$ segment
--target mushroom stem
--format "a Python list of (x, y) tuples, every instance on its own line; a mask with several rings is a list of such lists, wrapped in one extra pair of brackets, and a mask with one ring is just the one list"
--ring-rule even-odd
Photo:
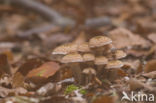
[(71, 69), (76, 82), (79, 84), (83, 83), (82, 82), (82, 78), (81, 69), (79, 63), (72, 63), (71, 65)]

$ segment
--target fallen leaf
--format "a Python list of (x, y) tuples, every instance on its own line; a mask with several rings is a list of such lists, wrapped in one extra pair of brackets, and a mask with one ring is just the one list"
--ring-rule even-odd
[(149, 85), (142, 82), (134, 78), (130, 79), (129, 82), (130, 90), (133, 91), (144, 89), (151, 91), (153, 91), (155, 89)]
[(144, 70), (146, 73), (154, 71), (156, 71), (156, 59), (154, 59), (149, 61), (148, 61), (146, 65), (145, 66)]
[(135, 34), (134, 34), (128, 30), (124, 28), (118, 28), (109, 32), (109, 37), (113, 40), (113, 44), (114, 44), (116, 48), (123, 48), (127, 47), (140, 46), (144, 48), (149, 47), (150, 45), (150, 43), (146, 40), (140, 36)]
[(24, 87), (24, 76), (19, 72), (18, 72), (14, 74), (12, 82), (13, 88), (22, 87)]
[(39, 67), (43, 62), (44, 61), (38, 58), (32, 58), (34, 59), (29, 59), (24, 63), (20, 66), (17, 72), (19, 72), (23, 75), (25, 75), (23, 76), (27, 75), (28, 72), (35, 68)]
[(148, 35), (148, 39), (149, 39), (155, 43), (156, 45), (156, 33), (153, 33)]
[(142, 76), (154, 79), (156, 79), (156, 71), (151, 72), (142, 74)]
[(29, 73), (25, 76), (29, 78), (30, 77), (42, 77), (47, 78), (54, 75), (59, 69), (60, 67), (58, 66), (60, 65), (54, 62), (47, 62), (45, 63), (39, 67), (34, 69), (29, 72)]
[(92, 103), (115, 103), (114, 98), (113, 100), (113, 96), (109, 96), (103, 95), (105, 96), (100, 96), (95, 99)]
[(135, 79), (130, 79), (129, 82), (130, 90), (132, 91), (139, 90), (144, 88), (144, 84), (140, 81)]
[(117, 69), (117, 72), (118, 76), (123, 77), (127, 76), (127, 72), (126, 74), (122, 69)]
[(10, 66), (8, 62), (7, 56), (4, 54), (0, 54), (0, 69), (6, 73), (9, 74), (11, 74), (11, 71)]

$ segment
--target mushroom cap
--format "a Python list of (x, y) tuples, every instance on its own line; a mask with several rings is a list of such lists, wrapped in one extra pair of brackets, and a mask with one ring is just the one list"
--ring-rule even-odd
[(112, 60), (114, 61), (109, 61), (107, 64), (106, 68), (110, 69), (113, 68), (111, 69), (116, 68), (120, 68), (125, 64), (119, 60)]
[(69, 53), (76, 52), (78, 47), (77, 44), (72, 43), (68, 43), (57, 47), (53, 50), (52, 54), (63, 54), (64, 55)]
[(94, 61), (95, 64), (98, 65), (104, 65), (108, 63), (108, 59), (107, 58), (103, 56), (98, 56), (100, 57), (96, 57)]
[(61, 63), (70, 63), (79, 62), (83, 62), (83, 58), (80, 54), (76, 53), (70, 53), (72, 54), (68, 54), (63, 57), (61, 61)]
[(85, 68), (82, 72), (82, 73), (87, 74), (91, 73), (92, 74), (96, 75), (96, 72), (93, 68), (89, 67), (87, 68)]
[(87, 53), (83, 55), (83, 60), (86, 61), (92, 61), (96, 58), (95, 57), (94, 55), (90, 53)]
[(83, 52), (89, 52), (90, 51), (89, 44), (86, 42), (83, 43), (78, 45), (78, 51)]
[(96, 36), (92, 38), (89, 40), (89, 45), (91, 48), (104, 46), (105, 45), (113, 43), (111, 42), (113, 41), (109, 38), (105, 36)]
[(115, 57), (116, 59), (120, 59), (126, 57), (127, 56), (125, 52), (121, 50), (117, 50), (115, 53)]

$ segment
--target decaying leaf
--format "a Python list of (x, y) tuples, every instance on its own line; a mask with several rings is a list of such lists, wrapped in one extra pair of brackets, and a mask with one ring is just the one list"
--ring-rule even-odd
[(11, 70), (8, 62), (7, 56), (4, 54), (0, 54), (0, 69), (6, 73), (9, 74), (11, 74)]
[(150, 34), (149, 33), (148, 38), (156, 44), (156, 33), (151, 33), (153, 34)]
[(140, 46), (144, 48), (149, 47), (150, 43), (146, 40), (140, 36), (135, 34), (134, 34), (126, 29), (124, 28), (118, 28), (109, 32), (109, 37), (113, 40), (113, 44), (114, 44), (116, 48), (123, 48), (127, 47)]
[(54, 75), (59, 69), (60, 67), (58, 66), (60, 65), (54, 62), (47, 62), (45, 63), (39, 67), (32, 70), (28, 73), (26, 77), (29, 77), (27, 78), (32, 77), (43, 77), (47, 78)]
[(18, 72), (19, 72), (23, 75), (26, 76), (29, 71), (40, 66), (44, 61), (38, 58), (32, 58), (34, 59), (29, 59), (19, 67)]
[(151, 72), (142, 74), (142, 76), (154, 79), (156, 79), (156, 71)]
[(129, 82), (130, 90), (133, 91), (144, 89), (151, 91), (154, 89), (151, 87), (151, 86), (144, 83), (138, 80), (133, 78), (134, 79), (130, 79)]
[(154, 71), (156, 71), (156, 59), (154, 59), (149, 61), (148, 61), (146, 65), (145, 66), (144, 70), (146, 73)]
[(105, 96), (100, 96), (96, 98), (93, 102), (94, 103), (115, 103), (114, 99), (113, 98), (115, 97), (111, 96), (109, 96), (103, 95)]
[(12, 82), (13, 88), (22, 87), (24, 86), (24, 76), (19, 72), (18, 72), (14, 74)]

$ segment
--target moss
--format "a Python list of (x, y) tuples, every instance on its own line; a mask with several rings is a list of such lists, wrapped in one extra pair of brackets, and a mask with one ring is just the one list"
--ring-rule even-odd
[(78, 86), (71, 84), (73, 85), (70, 85), (66, 88), (65, 93), (65, 94), (69, 94), (73, 92), (74, 90), (78, 90), (80, 88)]
[(84, 95), (88, 92), (86, 90), (82, 89), (81, 88), (77, 86), (72, 84), (72, 85), (67, 86), (67, 88), (66, 88), (64, 93), (67, 95), (68, 94), (72, 93), (74, 91), (79, 89), (79, 93), (83, 94)]
[(84, 95), (88, 92), (87, 91), (83, 89), (82, 88), (79, 92)]

